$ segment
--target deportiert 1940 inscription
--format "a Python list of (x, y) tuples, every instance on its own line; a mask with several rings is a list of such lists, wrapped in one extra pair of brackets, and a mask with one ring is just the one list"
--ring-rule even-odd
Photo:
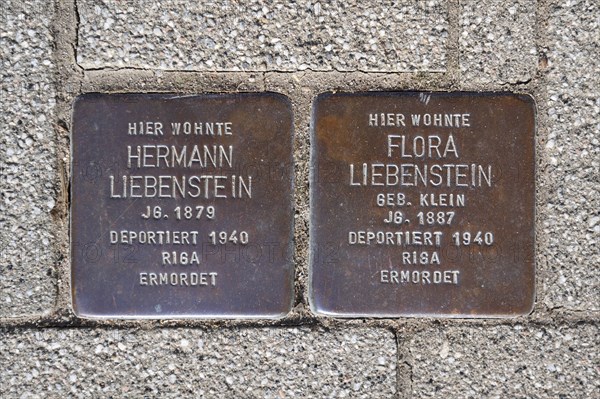
[(531, 311), (534, 299), (534, 152), (535, 106), (531, 96), (503, 93), (384, 93), (324, 94), (318, 97), (314, 109), (312, 133), (310, 302), (314, 312), (343, 317), (373, 316), (378, 317), (412, 316), (471, 317), (496, 317), (522, 315)]
[(292, 116), (290, 102), (283, 96), (270, 93), (255, 94), (207, 95), (134, 94), (86, 94), (77, 99), (74, 107), (72, 145), (72, 211), (71, 216), (73, 305), (75, 312), (82, 317), (151, 318), (194, 317), (208, 318), (231, 317), (280, 317), (290, 310), (293, 293), (292, 235), (293, 222), (292, 199)]

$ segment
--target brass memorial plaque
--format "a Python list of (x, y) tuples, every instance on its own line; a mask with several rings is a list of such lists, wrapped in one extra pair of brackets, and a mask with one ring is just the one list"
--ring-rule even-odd
[(322, 94), (315, 102), (312, 126), (310, 303), (315, 313), (341, 317), (437, 316), (442, 317), (499, 317), (523, 315), (531, 312), (534, 301), (534, 171), (535, 104), (530, 96), (504, 93), (405, 93)]
[(293, 299), (292, 118), (291, 104), (285, 96), (271, 93), (221, 95), (121, 94), (85, 94), (76, 99), (73, 115), (71, 213), (72, 288), (74, 311), (82, 317), (125, 318), (226, 318), (281, 317), (289, 311)]

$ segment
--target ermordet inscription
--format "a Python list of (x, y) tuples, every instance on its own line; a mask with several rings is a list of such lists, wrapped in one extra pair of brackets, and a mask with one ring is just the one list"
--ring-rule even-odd
[(289, 312), (293, 294), (292, 236), (293, 232), (292, 189), (293, 172), (292, 151), (292, 113), (289, 101), (280, 94), (263, 93), (226, 95), (117, 94), (88, 94), (78, 97), (74, 106), (72, 144), (72, 200), (71, 219), (73, 304), (75, 312), (82, 317), (147, 318), (177, 318), (182, 317), (221, 318), (279, 317)]
[(315, 313), (344, 317), (440, 316), (445, 317), (497, 317), (527, 314), (532, 309), (534, 298), (534, 156), (535, 104), (530, 96), (503, 93), (386, 93), (322, 94), (315, 102), (312, 131), (310, 302)]

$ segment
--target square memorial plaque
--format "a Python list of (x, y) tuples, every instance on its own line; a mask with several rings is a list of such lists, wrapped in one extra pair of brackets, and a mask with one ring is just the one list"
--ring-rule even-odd
[(530, 96), (502, 93), (403, 93), (322, 94), (314, 105), (312, 132), (310, 303), (315, 313), (341, 317), (437, 316), (444, 317), (499, 317), (523, 315), (531, 311), (534, 300), (534, 170), (535, 103)]
[(76, 99), (73, 112), (71, 213), (72, 289), (74, 310), (78, 316), (97, 318), (230, 318), (281, 317), (289, 311), (293, 296), (292, 113), (287, 97), (271, 93), (255, 94), (206, 95), (136, 94), (85, 94)]

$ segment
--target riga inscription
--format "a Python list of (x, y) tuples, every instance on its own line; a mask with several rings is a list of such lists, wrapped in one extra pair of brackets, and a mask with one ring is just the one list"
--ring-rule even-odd
[(530, 96), (497, 93), (414, 93), (393, 93), (322, 94), (315, 102), (312, 131), (310, 302), (314, 312), (342, 317), (379, 316), (501, 317), (526, 314), (532, 309), (534, 298), (534, 155), (535, 106)]
[(186, 96), (159, 94), (86, 94), (77, 99), (74, 108), (72, 144), (72, 288), (75, 313), (83, 317), (154, 318), (183, 317), (276, 317), (284, 315), (290, 309), (293, 292), (292, 235), (292, 116), (290, 102), (280, 94), (254, 94)]

